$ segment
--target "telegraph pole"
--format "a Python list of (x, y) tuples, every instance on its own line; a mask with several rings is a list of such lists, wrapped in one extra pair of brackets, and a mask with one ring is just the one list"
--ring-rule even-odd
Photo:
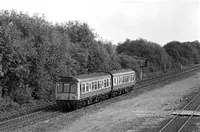
[(3, 77), (4, 75), (2, 65), (2, 60), (3, 56), (4, 55), (0, 54), (0, 77)]

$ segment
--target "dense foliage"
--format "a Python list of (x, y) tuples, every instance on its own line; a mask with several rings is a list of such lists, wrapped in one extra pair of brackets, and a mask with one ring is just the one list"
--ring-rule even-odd
[(150, 73), (155, 72), (166, 72), (180, 67), (180, 65), (187, 65), (199, 63), (200, 57), (200, 45), (198, 41), (181, 43), (173, 41), (162, 47), (155, 43), (143, 39), (133, 40), (126, 40), (117, 46), (108, 41), (100, 40), (96, 40), (96, 35), (88, 24), (77, 21), (71, 21), (60, 24), (53, 24), (46, 21), (44, 16), (40, 18), (37, 14), (31, 17), (27, 14), (22, 13), (18, 13), (15, 11), (1, 11), (0, 14), (0, 111), (8, 110), (8, 108), (16, 108), (26, 104), (36, 103), (38, 100), (49, 101), (54, 101), (54, 93), (55, 83), (57, 79), (62, 76), (76, 75), (95, 72), (115, 70), (123, 68), (130, 68), (136, 71), (140, 71), (139, 57), (149, 61), (148, 70)]
[(158, 45), (158, 44), (151, 42), (148, 41), (143, 39), (133, 40), (132, 41), (128, 39), (126, 41), (121, 44), (118, 45), (117, 49), (117, 53), (120, 54), (124, 54), (129, 56), (133, 58), (136, 56), (138, 57), (147, 58), (145, 59), (149, 61), (149, 66), (148, 66), (150, 71), (152, 72), (156, 72), (161, 71), (165, 72), (171, 68), (171, 63), (169, 55), (166, 53), (165, 49)]
[(182, 43), (177, 41), (173, 41), (168, 43), (164, 46), (164, 47), (167, 52), (171, 57), (173, 60), (174, 66), (176, 67), (182, 65), (184, 66), (185, 65), (198, 64), (200, 61), (200, 43), (198, 41), (190, 42), (184, 42)]

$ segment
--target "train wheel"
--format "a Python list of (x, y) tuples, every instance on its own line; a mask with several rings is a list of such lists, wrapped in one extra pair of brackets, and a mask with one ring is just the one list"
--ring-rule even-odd
[(99, 97), (97, 96), (95, 100), (95, 102), (99, 102)]
[(93, 103), (93, 99), (92, 98), (88, 98), (87, 101), (87, 105), (91, 105)]
[(87, 105), (90, 105), (90, 100), (89, 99), (85, 100), (87, 101)]
[(103, 95), (100, 96), (100, 101), (101, 101), (105, 100), (105, 96)]
[(112, 92), (111, 94), (111, 98), (116, 96), (116, 92)]
[(125, 88), (125, 93), (128, 93), (129, 92), (128, 88)]
[(122, 89), (122, 94), (125, 94), (125, 89)]
[(83, 100), (82, 103), (83, 108), (84, 107), (87, 106), (87, 100)]
[(76, 105), (76, 109), (78, 109), (82, 108), (82, 103), (80, 102), (79, 101)]

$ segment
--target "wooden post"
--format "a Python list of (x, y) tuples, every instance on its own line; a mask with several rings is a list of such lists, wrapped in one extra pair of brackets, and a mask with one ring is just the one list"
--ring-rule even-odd
[(142, 80), (143, 76), (143, 71), (141, 66), (140, 68), (140, 80)]
[(4, 75), (2, 65), (2, 60), (3, 56), (4, 55), (0, 54), (0, 77), (3, 77)]
[(3, 100), (2, 95), (3, 97), (2, 93), (2, 89), (3, 89), (0, 84), (0, 100), (1, 102)]

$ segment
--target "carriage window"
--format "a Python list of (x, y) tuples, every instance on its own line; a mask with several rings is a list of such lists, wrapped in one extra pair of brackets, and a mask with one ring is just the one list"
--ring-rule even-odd
[(99, 81), (100, 85), (100, 89), (104, 88), (102, 86), (102, 80)]
[(108, 87), (106, 86), (107, 82), (106, 84), (106, 79), (104, 79), (104, 88)]
[(86, 83), (86, 92), (90, 91), (89, 90), (89, 85), (90, 87), (89, 83)]
[(132, 81), (136, 80), (135, 79), (133, 74), (132, 77)]
[(100, 89), (100, 81), (98, 81), (98, 83), (97, 86), (98, 84), (97, 88)]
[(132, 83), (133, 79), (133, 75), (130, 76), (130, 80)]
[(92, 89), (92, 83), (89, 83), (89, 91), (93, 90)]
[(127, 81), (127, 77), (125, 75), (124, 80), (125, 84)]
[(95, 81), (95, 91), (97, 88), (97, 81)]
[(101, 80), (101, 88), (104, 88), (104, 82), (105, 81)]
[(86, 88), (84, 82), (82, 85), (81, 83), (82, 93), (85, 93)]
[(63, 83), (58, 83), (57, 86), (57, 93), (62, 93), (63, 91)]
[(95, 88), (95, 85), (94, 87), (95, 83), (93, 81), (92, 83), (92, 90), (96, 89)]
[(106, 84), (108, 88), (109, 86), (109, 79), (107, 79), (106, 83), (108, 84)]
[(102, 80), (100, 80), (100, 89), (102, 89)]
[(114, 78), (114, 85), (116, 85), (116, 78)]

